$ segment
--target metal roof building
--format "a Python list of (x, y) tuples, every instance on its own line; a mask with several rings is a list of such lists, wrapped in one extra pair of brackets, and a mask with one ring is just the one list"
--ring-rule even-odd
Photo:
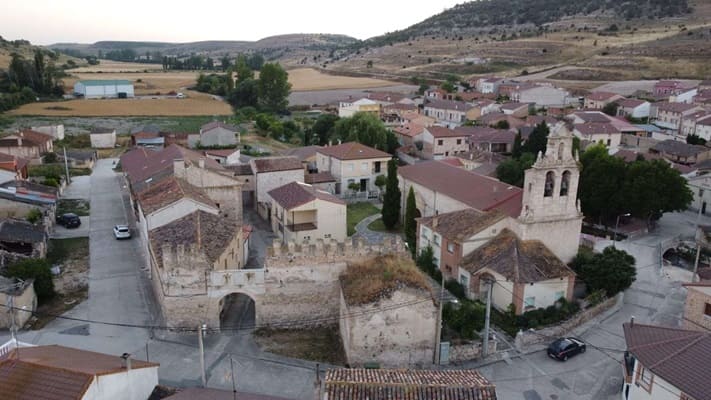
[(75, 83), (73, 92), (76, 96), (80, 96), (88, 99), (91, 98), (129, 98), (134, 97), (134, 86), (129, 80), (82, 80)]

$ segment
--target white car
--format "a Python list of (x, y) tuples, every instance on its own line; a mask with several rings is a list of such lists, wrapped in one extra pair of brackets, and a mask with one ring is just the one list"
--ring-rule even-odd
[(115, 225), (113, 229), (113, 231), (114, 235), (117, 240), (123, 239), (127, 239), (131, 238), (131, 234), (130, 229), (127, 225)]

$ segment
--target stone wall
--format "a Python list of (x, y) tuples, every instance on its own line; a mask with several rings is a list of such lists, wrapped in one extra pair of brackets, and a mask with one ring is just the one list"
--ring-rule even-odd
[(538, 330), (531, 332), (527, 331), (525, 332), (521, 331), (516, 335), (515, 342), (515, 347), (520, 350), (529, 346), (545, 343), (556, 337), (567, 335), (572, 330), (589, 321), (602, 313), (614, 307), (621, 302), (623, 294), (621, 293), (616, 296), (608, 299), (593, 307), (578, 313), (569, 319), (557, 325)]
[(25, 325), (36, 309), (37, 304), (37, 300), (33, 285), (33, 280), (30, 279), (12, 289), (7, 288), (10, 284), (14, 284), (11, 279), (2, 278), (0, 281), (0, 289), (4, 289), (0, 294), (0, 305), (5, 306), (0, 308), (0, 329), (9, 329), (12, 325), (12, 317), (13, 313), (9, 309), (4, 307), (9, 307), (11, 302), (10, 297), (12, 297), (12, 306), (17, 309), (14, 313), (15, 326), (19, 329)]
[[(450, 345), (449, 354), (449, 363), (457, 363), (475, 360), (480, 358), (483, 345), (481, 341), (475, 342), (455, 344)], [(491, 338), (489, 341), (489, 354), (491, 355), (497, 351), (498, 343), (495, 339)]]
[(706, 308), (707, 304), (711, 304), (711, 287), (705, 286), (694, 286), (694, 284), (689, 284), (687, 287), (687, 296), (685, 304), (683, 327), (686, 329), (696, 330), (698, 331), (711, 330), (711, 319), (706, 313)]

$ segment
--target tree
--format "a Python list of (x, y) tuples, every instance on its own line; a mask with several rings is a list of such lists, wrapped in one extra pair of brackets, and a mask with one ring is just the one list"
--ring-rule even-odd
[(398, 222), (400, 214), (401, 202), (401, 196), (397, 174), (397, 162), (395, 159), (391, 159), (388, 163), (388, 169), (386, 186), (386, 190), (383, 201), (382, 216), (382, 220), (386, 228), (390, 230), (394, 229)]
[(384, 186), (387, 184), (387, 179), (385, 175), (377, 175), (374, 184), (382, 191)]
[(451, 93), (455, 91), (456, 89), (456, 88), (452, 82), (447, 81), (443, 83), (442, 83), (440, 87), (441, 89), (446, 91), (447, 93)]
[(508, 121), (504, 119), (497, 122), (494, 126), (497, 129), (503, 129), (505, 130), (510, 128), (510, 125)]
[(695, 134), (688, 134), (686, 140), (687, 144), (696, 145), (702, 145), (702, 146), (706, 144), (706, 140)]
[(288, 81), (288, 73), (277, 63), (265, 63), (261, 69), (257, 87), (258, 99), (259, 105), (263, 110), (276, 113), (285, 111), (288, 105), (288, 98), (291, 89), (291, 85)]
[(496, 175), (499, 180), (506, 183), (520, 187), (523, 187), (525, 175), (525, 170), (530, 168), (536, 160), (531, 153), (523, 153), (519, 159), (512, 158), (504, 161), (499, 164), (496, 169)]
[(45, 259), (25, 259), (7, 267), (3, 274), (7, 277), (16, 278), (25, 280), (30, 279), (34, 279), (34, 288), (40, 304), (52, 298), (55, 294), (54, 285), (52, 280), (51, 267), (50, 263)]
[(247, 60), (244, 55), (240, 54), (237, 58), (234, 66), (232, 69), (236, 75), (236, 83), (238, 84), (245, 81), (254, 79), (254, 72), (247, 64)]
[(535, 156), (540, 152), (544, 154), (547, 146), (547, 139), (550, 131), (548, 125), (543, 121), (537, 125), (531, 133), (526, 141), (525, 145), (523, 147), (523, 151), (531, 153)]
[(603, 290), (607, 296), (612, 296), (629, 288), (636, 278), (636, 274), (635, 261), (634, 257), (622, 250), (610, 246), (604, 249), (602, 253), (598, 253), (591, 255), (578, 255), (573, 262), (573, 267), (579, 279), (586, 283), (589, 292)]
[(50, 153), (46, 153), (42, 158), (43, 163), (48, 164), (56, 163), (58, 162), (58, 158), (57, 154), (53, 152), (48, 152)]
[(365, 145), (371, 147), (386, 151), (390, 151), (393, 144), (392, 138), (397, 143), (396, 139), (392, 133), (377, 116), (369, 113), (358, 112), (351, 117), (339, 119), (335, 124), (334, 129), (334, 136), (343, 141), (355, 141)]
[(522, 138), (520, 130), (519, 130), (516, 135), (514, 141), (513, 147), (512, 150), (512, 158), (517, 159), (521, 157), (522, 153)]
[(43, 215), (42, 211), (36, 208), (33, 208), (27, 213), (26, 220), (32, 224), (34, 224), (40, 221), (41, 221)]
[(617, 112), (620, 105), (614, 102), (609, 102), (611, 103), (607, 103), (602, 109), (602, 112), (610, 116), (617, 116)]
[(416, 249), (417, 227), (416, 219), (420, 216), (416, 206), (416, 200), (412, 185), (409, 190), (406, 202), (406, 207), (404, 223), (404, 230), (406, 241), (413, 256)]
[(227, 101), (231, 104), (233, 108), (238, 109), (244, 107), (256, 107), (258, 104), (258, 90), (257, 81), (253, 79), (248, 79), (238, 83), (232, 91), (227, 95)]
[(312, 132), (314, 137), (314, 144), (320, 145), (322, 146), (328, 144), (330, 138), (334, 135), (336, 122), (339, 120), (339, 116), (332, 114), (321, 114), (316, 120), (312, 128)]

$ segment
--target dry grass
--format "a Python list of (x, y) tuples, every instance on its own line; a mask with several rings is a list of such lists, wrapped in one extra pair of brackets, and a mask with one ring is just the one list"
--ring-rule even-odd
[(58, 102), (30, 103), (8, 113), (15, 115), (69, 116), (84, 116), (88, 117), (99, 116), (175, 116), (232, 115), (230, 104), (212, 98), (212, 96), (194, 92), (188, 92), (188, 98), (184, 99), (167, 98), (163, 99), (121, 99), (89, 100), (73, 100)]
[(340, 278), (342, 290), (347, 303), (351, 305), (360, 305), (370, 303), (389, 296), (395, 291), (403, 287), (408, 287), (425, 290), (434, 296), (428, 280), (424, 273), (417, 268), (412, 260), (402, 258), (392, 255), (383, 255), (363, 262), (349, 264), (346, 271)]
[(97, 73), (99, 72), (104, 73), (108, 72), (112, 73), (121, 72), (142, 72), (146, 70), (155, 70), (162, 71), (162, 64), (155, 64), (135, 63), (106, 60), (102, 59), (98, 65), (91, 65), (74, 69), (70, 72), (77, 73)]
[(345, 352), (342, 345), (338, 325), (334, 326), (317, 327), (300, 330), (262, 328), (256, 331), (254, 337), (258, 345), (265, 351), (289, 357), (319, 362), (323, 362), (334, 365), (342, 365), (346, 364)]
[(390, 81), (370, 78), (339, 76), (322, 73), (314, 69), (308, 68), (302, 68), (289, 70), (289, 81), (292, 85), (292, 91), (322, 90), (341, 89), (360, 89), (390, 86), (399, 84), (400, 83)]

